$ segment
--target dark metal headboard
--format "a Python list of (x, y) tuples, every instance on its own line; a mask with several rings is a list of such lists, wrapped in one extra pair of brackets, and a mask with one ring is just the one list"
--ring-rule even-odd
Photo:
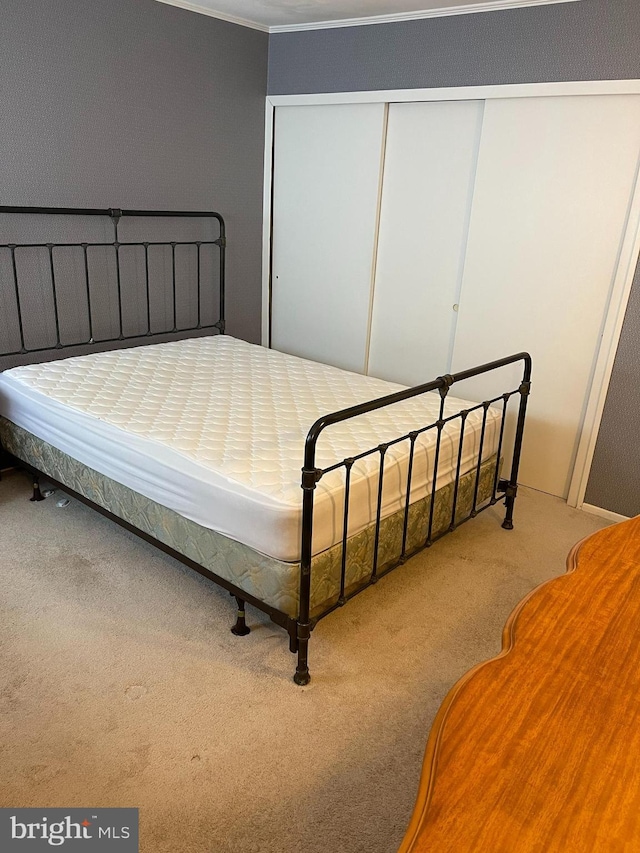
[[(13, 282), (14, 313), (19, 329), (19, 347), (5, 351), (0, 345), (0, 356), (15, 356), (97, 344), (106, 344), (161, 335), (217, 329), (222, 334), (225, 330), (225, 255), (226, 241), (224, 220), (219, 213), (207, 211), (179, 211), (99, 209), (10, 206), (0, 206), (0, 214), (47, 214), (64, 216), (109, 217), (113, 227), (113, 239), (105, 241), (73, 242), (0, 242), (0, 250), (7, 250), (9, 288)], [(44, 257), (51, 289), (53, 316), (55, 323), (55, 345), (27, 347), (24, 322), (24, 295), (21, 291), (20, 263), (17, 258), (22, 250), (47, 250)], [(61, 337), (61, 324), (56, 259), (62, 249), (76, 249), (80, 251), (79, 261), (84, 281), (83, 298), (86, 302), (86, 325), (88, 329), (88, 339), (65, 343)], [(194, 240), (142, 240), (120, 241), (118, 231), (121, 220), (128, 217), (192, 219), (212, 219), (217, 221), (219, 235), (216, 239)], [(88, 251), (97, 247), (114, 249), (112, 259), (115, 264), (115, 281), (117, 296), (117, 308), (116, 335), (109, 337), (94, 337), (94, 314)], [(140, 258), (146, 304), (146, 329), (126, 335), (123, 320), (123, 300), (121, 266), (121, 247), (137, 247), (144, 250), (144, 263)], [(150, 247), (164, 247), (171, 250), (170, 270), (167, 274), (170, 285), (173, 327), (152, 331), (151, 310), (151, 295), (149, 253)], [(197, 321), (191, 325), (177, 325), (178, 311), (176, 289), (176, 247), (195, 246), (194, 275), (197, 281)], [(201, 248), (208, 246), (219, 246), (219, 314), (216, 323), (203, 323), (202, 311), (203, 297), (201, 261)]]

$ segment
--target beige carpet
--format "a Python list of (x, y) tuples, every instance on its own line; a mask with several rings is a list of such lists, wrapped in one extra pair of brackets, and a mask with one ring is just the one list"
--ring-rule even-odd
[(569, 508), (559, 500), (524, 489), (517, 501), (514, 532), (501, 530), (499, 507), (493, 508), (417, 557), (318, 625), (310, 645), (311, 685), (301, 689), (291, 682), (294, 664), (285, 633), (250, 608), (251, 636), (236, 639), (229, 631), (235, 612), (228, 594), (77, 502), (57, 509), (57, 495), (40, 504), (29, 503), (29, 484), (23, 474), (11, 473), (0, 485), (0, 669), (0, 806), (127, 806), (140, 808), (141, 850), (150, 853), (203, 853), (207, 851), (338, 853), (389, 853), (396, 850), (411, 814), (430, 722), (450, 686), (473, 664), (498, 652), (504, 622), (514, 605), (537, 583), (562, 571), (570, 545), (607, 523)]

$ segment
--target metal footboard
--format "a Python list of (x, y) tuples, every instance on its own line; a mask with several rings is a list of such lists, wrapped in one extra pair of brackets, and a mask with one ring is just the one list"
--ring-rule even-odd
[[(317, 420), (309, 430), (306, 440), (301, 484), (303, 495), (299, 615), (297, 623), (297, 648), (298, 660), (294, 681), (302, 686), (309, 682), (308, 647), (311, 632), (318, 620), (401, 564), (409, 557), (432, 544), (435, 540), (504, 498), (506, 511), (502, 526), (506, 529), (513, 529), (513, 514), (527, 403), (531, 381), (531, 356), (522, 352), (452, 375), (447, 374), (427, 383), (332, 413)], [(323, 431), (331, 426), (433, 391), (440, 393), (439, 418), (433, 422), (324, 468), (316, 467), (317, 443)], [(340, 592), (337, 603), (329, 605), (311, 619), (312, 545), (314, 521), (314, 499), (317, 485), (327, 473), (344, 468), (345, 485)], [(377, 499), (372, 565), (369, 575), (347, 596), (345, 592), (352, 466), (359, 460), (377, 455), (379, 460)], [(379, 562), (385, 458), (390, 446), (409, 441), (409, 450), (401, 550), (399, 557), (381, 572)], [(519, 404), (509, 479), (500, 479), (497, 462), (489, 500), (479, 503), (480, 474), (489, 406), (501, 404), (501, 419), (496, 460), (501, 458), (509, 401), (519, 394)], [(409, 512), (415, 448), (418, 437), (426, 432), (435, 432), (436, 438), (428, 519), (421, 544), (408, 550)], [(523, 361), (523, 374), (519, 387), (445, 417), (445, 401), (453, 384)], [(453, 503), (450, 523), (443, 532), (434, 533), (434, 510), (442, 434), (447, 423), (460, 420), (460, 435), (455, 476), (453, 486)], [(472, 503), (469, 513), (460, 519), (457, 514), (462, 454), (466, 421), (472, 411), (483, 411)]]

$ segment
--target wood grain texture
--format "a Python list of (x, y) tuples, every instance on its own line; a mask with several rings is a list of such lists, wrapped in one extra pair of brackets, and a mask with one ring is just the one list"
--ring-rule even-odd
[(574, 547), (568, 558), (568, 573), (533, 590), (515, 609), (504, 628), (502, 653), (473, 669), (453, 687), (436, 716), (427, 747), (416, 807), (399, 853), (490, 851), (494, 853), (613, 851), (640, 851), (640, 517), (601, 530)]

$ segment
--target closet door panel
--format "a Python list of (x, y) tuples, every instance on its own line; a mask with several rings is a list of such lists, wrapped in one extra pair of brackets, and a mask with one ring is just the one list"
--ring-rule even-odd
[[(520, 475), (520, 483), (566, 498), (609, 298), (637, 174), (640, 145), (640, 97), (627, 95), (513, 99), (495, 100), (486, 103), (453, 359), (453, 371), (526, 349), (533, 356), (533, 379)], [(506, 389), (481, 376), (460, 390), (478, 400)], [(518, 386), (518, 371), (504, 370), (501, 385)]]
[(419, 384), (449, 371), (457, 315), (454, 308), (459, 298), (483, 110), (483, 101), (458, 101), (399, 104), (390, 104), (389, 111), (368, 372), (378, 377), (410, 385)]
[(381, 165), (385, 119), (385, 104), (277, 107), (275, 113), (271, 344), (276, 349), (359, 372), (365, 371), (375, 242), (377, 227)]

